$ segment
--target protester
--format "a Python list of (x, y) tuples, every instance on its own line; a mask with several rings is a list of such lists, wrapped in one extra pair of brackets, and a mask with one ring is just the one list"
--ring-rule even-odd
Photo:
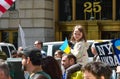
[(117, 66), (116, 68), (116, 72), (120, 74), (120, 66)]
[(12, 58), (17, 58), (17, 50), (12, 50), (11, 55)]
[(70, 67), (69, 68), (67, 71), (72, 71), (72, 73), (76, 73), (74, 72), (79, 69), (80, 70), (81, 65), (85, 65), (88, 61), (88, 56), (87, 49), (89, 48), (89, 44), (85, 41), (88, 41), (86, 40), (86, 36), (84, 28), (80, 25), (76, 25), (73, 29), (70, 41), (72, 43), (71, 52), (77, 59), (76, 58), (76, 63), (78, 64), (74, 64)]
[(18, 47), (18, 51), (23, 51), (23, 47), (19, 46), (21, 47)]
[(54, 54), (54, 57), (57, 61), (60, 67), (61, 67), (62, 73), (64, 73), (64, 68), (61, 64), (62, 55), (65, 53), (61, 50), (56, 50)]
[[(96, 41), (94, 41), (91, 47), (91, 52), (93, 53), (94, 57), (93, 56), (93, 61), (97, 62), (101, 62), (101, 61), (96, 48), (95, 45), (96, 43), (100, 43), (104, 41), (98, 40)], [(116, 67), (111, 67), (112, 71), (111, 79), (116, 79), (117, 75), (116, 71)]]
[(88, 55), (87, 50), (89, 46), (89, 45), (86, 41), (86, 35), (84, 29), (81, 25), (76, 25), (73, 30), (72, 35), (70, 40), (74, 45), (73, 49), (71, 49), (71, 53), (77, 58), (77, 63), (81, 63), (79, 64), (84, 65), (88, 62)]
[(47, 56), (47, 57), (43, 59), (42, 63), (42, 67), (44, 71), (50, 75), (52, 79), (62, 79), (62, 72), (60, 67), (57, 61), (54, 57), (50, 56)]
[(34, 42), (34, 46), (39, 49), (40, 49), (43, 57), (46, 57), (47, 56), (45, 51), (42, 50), (43, 44), (43, 42), (39, 40), (37, 40)]
[(17, 51), (17, 54), (18, 58), (22, 58), (23, 54), (23, 51)]
[(0, 59), (0, 79), (11, 79), (9, 69), (8, 65), (6, 64), (4, 60)]
[(56, 50), (54, 54), (54, 58), (60, 58), (61, 60), (62, 56), (62, 55), (64, 52), (60, 50)]
[(117, 79), (120, 79), (120, 66), (118, 66), (116, 67)]
[(84, 79), (111, 79), (112, 71), (109, 65), (106, 64), (101, 62), (90, 62), (88, 63), (82, 68)]
[(87, 49), (89, 48), (89, 44), (85, 41), (88, 41), (86, 40), (86, 36), (84, 28), (80, 25), (76, 25), (73, 29), (73, 30), (70, 41), (73, 45), (72, 46), (74, 47), (71, 47), (71, 52), (76, 58), (76, 63), (78, 64), (74, 64), (70, 67), (69, 68), (67, 71), (71, 72), (72, 70), (72, 74), (73, 73), (77, 72), (75, 71), (79, 69), (80, 70), (81, 65), (85, 65), (88, 61), (88, 56)]
[[(17, 51), (17, 57), (20, 58), (24, 58), (24, 55), (23, 50), (21, 51)], [(26, 70), (24, 70), (24, 77), (25, 79), (29, 79), (29, 72)]]
[(41, 77), (45, 77), (40, 79), (45, 79), (47, 79), (45, 78), (50, 79), (52, 78), (48, 75), (48, 74), (43, 71), (41, 64), (42, 60), (42, 56), (41, 51), (37, 48), (30, 48), (32, 47), (24, 49), (23, 53), (24, 55), (22, 57), (22, 64), (24, 68), (24, 70), (29, 72), (30, 76), (28, 77), (31, 79), (39, 79)]
[(91, 47), (91, 51), (94, 56), (93, 59), (93, 61), (100, 61), (99, 56), (95, 47), (95, 43), (99, 43), (97, 42), (93, 42)]
[(18, 57), (22, 58), (20, 57), (22, 57), (24, 48), (21, 46), (19, 47), (18, 48), (17, 53)]
[[(76, 61), (77, 60), (76, 57), (73, 54), (63, 54), (61, 63), (62, 63), (63, 66), (65, 70), (64, 74), (63, 74), (63, 78), (62, 79), (73, 79), (71, 78), (73, 73), (74, 74), (75, 72), (80, 71), (81, 68), (81, 65), (80, 64), (76, 64)], [(78, 76), (81, 76), (80, 74)], [(73, 68), (72, 66), (74, 66)], [(78, 78), (75, 78), (78, 79)], [(76, 76), (77, 77), (77, 75)], [(76, 64), (76, 65), (75, 65)], [(71, 68), (72, 67), (72, 68)]]

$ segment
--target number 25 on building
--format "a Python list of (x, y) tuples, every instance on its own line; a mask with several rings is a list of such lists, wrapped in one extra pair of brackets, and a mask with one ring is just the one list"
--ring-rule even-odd
[(86, 13), (90, 13), (91, 15), (92, 16), (96, 18), (96, 13), (100, 13), (99, 16), (101, 16), (101, 10), (102, 8), (100, 4), (102, 2), (85, 2), (84, 5), (84, 10), (85, 16), (86, 18)]

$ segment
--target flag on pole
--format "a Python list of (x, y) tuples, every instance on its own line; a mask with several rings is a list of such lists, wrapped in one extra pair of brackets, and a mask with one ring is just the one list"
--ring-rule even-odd
[(0, 0), (0, 16), (1, 18), (2, 14), (6, 12), (12, 5), (15, 1), (16, 0)]
[(70, 52), (70, 49), (67, 38), (66, 38), (64, 42), (60, 47), (59, 49), (63, 51), (67, 54), (71, 53)]
[(25, 35), (23, 30), (21, 26), (20, 25), (19, 23), (19, 32), (21, 40), (22, 46), (24, 49), (26, 46), (25, 39)]

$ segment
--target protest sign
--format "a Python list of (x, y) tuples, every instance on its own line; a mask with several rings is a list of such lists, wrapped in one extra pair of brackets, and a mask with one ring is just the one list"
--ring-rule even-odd
[(120, 65), (120, 63), (117, 55), (114, 48), (113, 47), (113, 42), (111, 41), (105, 41), (107, 42), (96, 43), (95, 46), (98, 53), (99, 57), (101, 61), (102, 62), (106, 63), (112, 67), (114, 67), (118, 65)]

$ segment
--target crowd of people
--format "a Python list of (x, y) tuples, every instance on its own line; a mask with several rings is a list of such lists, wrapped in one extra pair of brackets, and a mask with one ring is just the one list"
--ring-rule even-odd
[[(36, 40), (33, 45), (34, 46), (25, 48), (19, 47), (18, 50), (13, 50), (11, 54), (12, 56), (12, 58), (21, 58), (22, 68), (24, 71), (24, 75), (25, 79), (112, 79), (112, 70), (109, 65), (105, 64), (105, 63), (100, 61), (96, 61), (88, 62), (88, 55), (87, 50), (89, 46), (89, 45), (86, 41), (86, 36), (84, 28), (80, 25), (76, 25), (73, 29), (71, 37), (69, 41), (70, 41), (72, 45), (73, 43), (73, 47), (71, 47), (71, 53), (69, 54), (64, 53), (62, 50), (59, 50), (55, 51), (54, 56), (47, 56), (46, 52), (45, 52), (42, 50), (43, 42), (39, 41), (41, 40)], [(0, 79), (12, 79), (12, 77), (11, 77), (8, 65), (2, 60), (0, 60)], [(97, 56), (97, 52), (93, 52), (95, 56)]]

